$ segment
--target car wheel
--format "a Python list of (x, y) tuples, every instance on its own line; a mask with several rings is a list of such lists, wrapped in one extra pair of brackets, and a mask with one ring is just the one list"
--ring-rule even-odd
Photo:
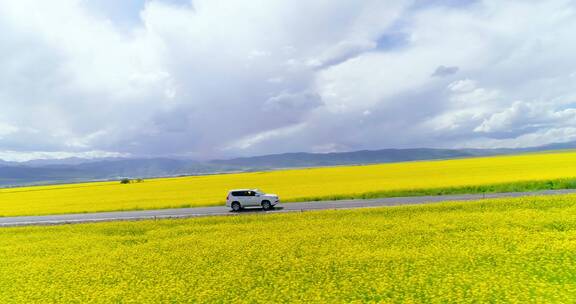
[(272, 207), (271, 203), (269, 203), (271, 202), (266, 200), (261, 203), (263, 204), (261, 204), (263, 209), (266, 210), (270, 210)]
[(233, 202), (231, 205), (232, 210), (236, 212), (240, 211), (242, 207), (241, 206), (239, 202)]

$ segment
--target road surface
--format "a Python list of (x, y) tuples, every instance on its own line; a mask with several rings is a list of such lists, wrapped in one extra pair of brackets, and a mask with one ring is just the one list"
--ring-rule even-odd
[(361, 200), (347, 200), (329, 201), (286, 203), (276, 206), (275, 210), (265, 211), (258, 209), (247, 209), (240, 212), (232, 212), (226, 206), (167, 209), (136, 211), (128, 211), (72, 214), (37, 216), (5, 217), (0, 217), (0, 227), (35, 225), (49, 225), (79, 223), (111, 221), (177, 218), (208, 216), (215, 216), (272, 213), (280, 213), (315, 210), (344, 209), (389, 206), (424, 204), (446, 201), (466, 201), (487, 198), (498, 198), (543, 195), (552, 195), (576, 193), (576, 189), (572, 190), (552, 190), (532, 192), (477, 194), (448, 195), (438, 196), (399, 197)]

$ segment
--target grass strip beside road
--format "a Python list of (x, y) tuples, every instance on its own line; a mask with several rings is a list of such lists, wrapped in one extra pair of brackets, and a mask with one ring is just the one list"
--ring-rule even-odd
[(532, 192), (548, 190), (576, 189), (576, 178), (568, 178), (566, 179), (544, 180), (528, 181), (482, 185), (474, 185), (453, 187), (435, 188), (431, 188), (379, 191), (356, 194), (346, 194), (332, 195), (320, 197), (304, 197), (293, 200), (293, 202), (316, 201), (344, 200), (347, 199), (370, 199), (399, 197), (435, 196), (461, 194), (503, 193), (522, 192)]

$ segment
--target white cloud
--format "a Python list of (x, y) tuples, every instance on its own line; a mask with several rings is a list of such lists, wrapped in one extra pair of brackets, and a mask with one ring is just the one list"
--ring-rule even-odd
[(576, 108), (560, 110), (555, 110), (554, 105), (546, 104), (535, 104), (518, 101), (513, 103), (510, 107), (500, 112), (492, 114), (481, 123), (474, 131), (488, 133), (512, 133), (521, 132), (524, 130), (539, 130), (549, 128), (556, 126), (576, 126)]
[(70, 152), (49, 152), (37, 151), (33, 152), (11, 151), (6, 151), (0, 150), (0, 159), (7, 161), (19, 162), (23, 162), (38, 159), (56, 159), (79, 158), (89, 159), (108, 158), (114, 158), (127, 157), (130, 155), (120, 153), (101, 151)]
[(478, 84), (474, 81), (469, 79), (462, 79), (464, 80), (459, 80), (452, 83), (448, 86), (449, 90), (459, 93), (467, 93), (472, 91), (476, 89)]
[[(138, 13), (108, 15), (81, 0), (0, 0), (0, 149), (24, 155), (46, 155), (34, 153), (88, 153), (92, 151), (137, 155), (186, 155), (203, 158), (304, 150), (337, 150), (392, 147), (486, 145), (516, 145), (530, 142), (571, 140), (576, 100), (574, 84), (576, 43), (572, 37), (576, 27), (575, 5), (569, 0), (531, 1), (481, 1), (455, 7), (438, 3), (416, 7), (411, 0), (380, 1), (374, 0), (266, 1), (197, 0), (188, 5), (174, 5), (162, 0), (147, 1)], [(380, 40), (393, 34), (404, 39), (393, 47)], [(118, 20), (120, 15), (131, 15), (129, 24)], [(433, 76), (440, 68), (442, 78)]]
[(569, 142), (576, 141), (576, 127), (560, 127), (556, 128), (541, 129), (534, 132), (528, 133), (512, 138), (483, 138), (479, 140), (471, 140), (462, 147), (475, 148), (518, 148), (540, 146), (555, 143)]
[(16, 133), (19, 129), (16, 127), (15, 126), (3, 123), (0, 122), (0, 139), (2, 139), (2, 136), (5, 136)]
[(306, 124), (299, 124), (295, 125), (266, 131), (255, 134), (252, 134), (240, 139), (233, 142), (224, 149), (227, 150), (246, 150), (252, 148), (256, 145), (265, 142), (270, 139), (274, 139), (283, 138), (300, 132), (306, 128)]

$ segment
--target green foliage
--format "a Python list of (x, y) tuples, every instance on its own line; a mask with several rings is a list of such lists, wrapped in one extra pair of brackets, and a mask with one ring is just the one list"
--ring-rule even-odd
[(576, 179), (572, 178), (566, 178), (562, 179), (525, 181), (518, 182), (478, 185), (451, 187), (412, 189), (401, 190), (379, 191), (355, 194), (335, 195), (329, 196), (315, 197), (315, 196), (299, 198), (293, 201), (314, 201), (333, 200), (356, 199), (369, 199), (395, 197), (424, 196), (435, 196), (461, 194), (502, 193), (513, 192), (531, 192), (549, 190), (576, 189)]

